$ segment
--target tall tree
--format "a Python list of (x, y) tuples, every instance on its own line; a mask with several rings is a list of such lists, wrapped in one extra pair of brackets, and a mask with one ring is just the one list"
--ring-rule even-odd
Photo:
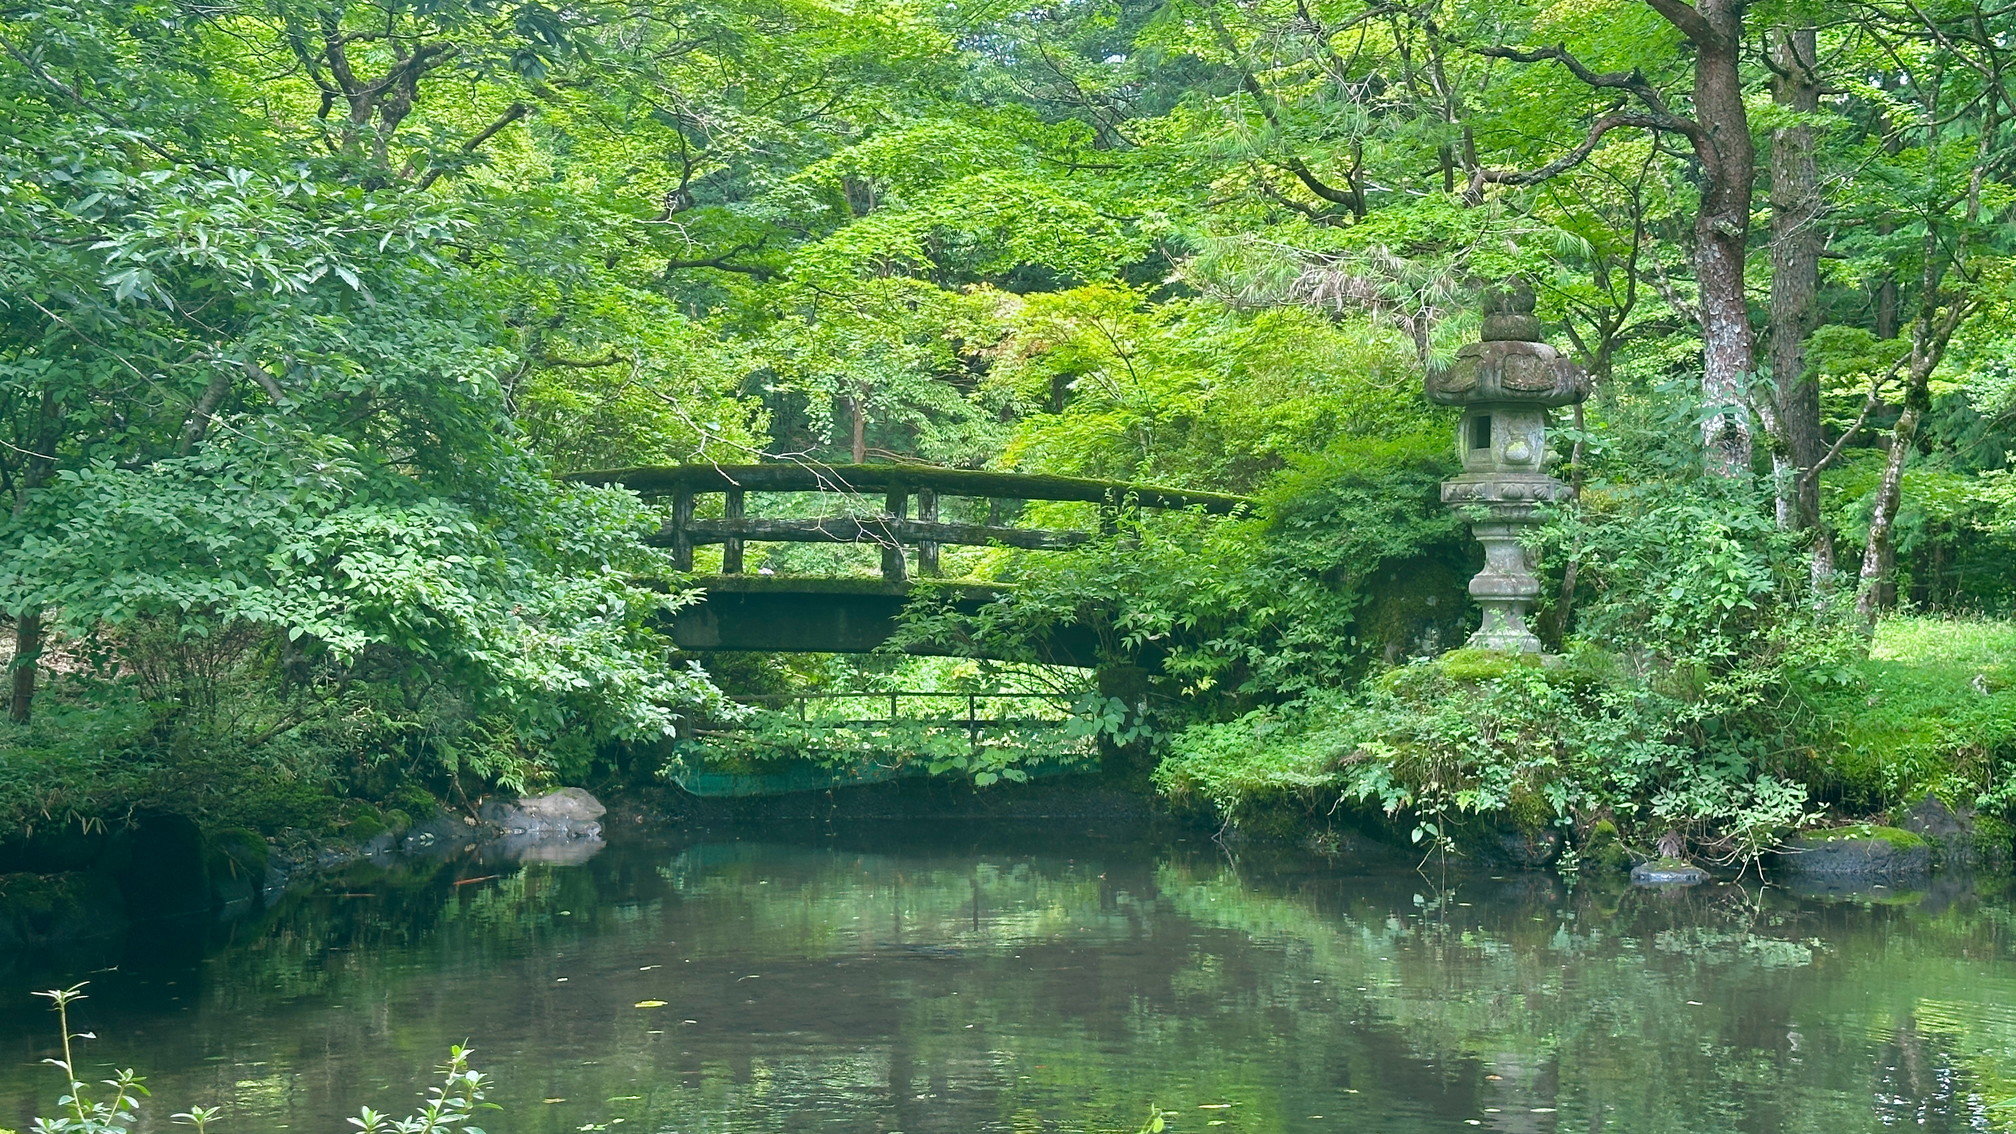
[(1684, 38), (1692, 53), (1691, 116), (1677, 112), (1668, 97), (1639, 71), (1597, 71), (1560, 45), (1533, 49), (1492, 44), (1476, 47), (1481, 54), (1526, 63), (1556, 62), (1580, 82), (1598, 91), (1615, 92), (1621, 100), (1591, 124), (1583, 141), (1562, 156), (1537, 168), (1516, 171), (1480, 168), (1473, 176), (1482, 183), (1525, 186), (1550, 178), (1586, 160), (1607, 133), (1622, 126), (1636, 126), (1680, 135), (1689, 143), (1699, 176), (1699, 198), (1692, 224), (1692, 254), (1702, 335), (1702, 440), (1708, 472), (1723, 476), (1749, 475), (1753, 448), (1753, 389), (1756, 361), (1746, 288), (1749, 225), (1756, 171), (1741, 65), (1745, 7), (1741, 0), (1703, 0), (1696, 6), (1677, 0), (1644, 0)]
[(1815, 155), (1816, 135), (1813, 119), (1820, 109), (1817, 30), (1808, 26), (1775, 29), (1770, 54), (1773, 99), (1780, 112), (1797, 117), (1772, 131), (1770, 166), (1771, 240), (1770, 306), (1767, 339), (1777, 430), (1773, 442), (1774, 489), (1780, 525), (1810, 533), (1813, 577), (1816, 587), (1830, 581), (1834, 568), (1833, 541), (1820, 516), (1818, 466), (1824, 451), (1818, 381), (1807, 371), (1806, 340), (1819, 321), (1820, 258), (1826, 240), (1822, 222), (1823, 198)]

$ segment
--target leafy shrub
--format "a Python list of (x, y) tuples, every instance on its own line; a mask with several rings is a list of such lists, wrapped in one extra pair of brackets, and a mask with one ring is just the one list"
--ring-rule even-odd
[(1053, 559), (1017, 556), (997, 570), (1014, 588), (970, 619), (945, 604), (913, 603), (895, 645), (975, 646), (993, 656), (1039, 658), (1044, 636), (1060, 626), (1093, 628), (1104, 660), (1116, 665), (1146, 661), (1160, 671), (1144, 723), (1164, 731), (1250, 709), (1256, 704), (1349, 683), (1392, 650), (1403, 654), (1442, 637), (1461, 612), (1459, 603), (1436, 603), (1474, 569), (1459, 536), (1461, 521), (1439, 505), (1437, 485), (1452, 469), (1441, 439), (1412, 437), (1347, 444), (1281, 472), (1252, 515), (1225, 519), (1185, 513), (1147, 515), (1102, 542)]
[(1173, 795), (1201, 798), (1235, 820), (1282, 796), (1361, 799), (1410, 824), (1415, 841), (1444, 840), (1465, 816), (1503, 816), (1522, 826), (1613, 824), (1642, 847), (1668, 831), (1685, 831), (1708, 853), (1749, 860), (1808, 815), (1807, 791), (1787, 746), (1811, 722), (1814, 696), (1844, 679), (1860, 647), (1850, 624), (1814, 603), (1800, 558), (1739, 487), (1686, 483), (1593, 493), (1591, 506), (1559, 519), (1550, 535), (1578, 561), (1587, 590), (1574, 637), (1560, 665), (1466, 649), (1392, 669), (1354, 687), (1326, 690), (1177, 735), (1156, 780)]

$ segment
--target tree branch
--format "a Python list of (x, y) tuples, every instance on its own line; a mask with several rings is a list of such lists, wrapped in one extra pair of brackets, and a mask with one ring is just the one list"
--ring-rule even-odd
[[(512, 124), (527, 116), (529, 109), (524, 103), (513, 102), (498, 119), (459, 147), (464, 154), (472, 154), (486, 142)], [(416, 189), (425, 191), (446, 172), (445, 167), (435, 166), (417, 183)]]
[(1681, 0), (1645, 0), (1646, 4), (1679, 30), (1691, 42), (1697, 45), (1707, 45), (1717, 41), (1716, 32), (1709, 20), (1693, 7)]
[(1558, 62), (1579, 80), (1591, 87), (1625, 91), (1637, 98), (1657, 121), (1656, 128), (1685, 134), (1691, 139), (1703, 137), (1699, 124), (1672, 111), (1664, 96), (1638, 71), (1598, 72), (1581, 62), (1562, 45), (1530, 49), (1499, 45), (1486, 45), (1472, 48), (1477, 54), (1523, 63)]
[(551, 354), (544, 355), (538, 359), (539, 364), (558, 367), (587, 369), (600, 368), (630, 363), (630, 357), (612, 350), (599, 359), (579, 360), (567, 359)]
[(679, 259), (668, 259), (663, 270), (665, 274), (680, 270), (705, 268), (747, 275), (760, 280), (776, 279), (780, 272), (764, 266), (731, 263), (730, 258), (742, 254), (760, 251), (767, 240), (760, 239), (753, 242), (745, 242), (713, 258)]
[(1858, 416), (1829, 449), (1812, 467), (1800, 473), (1801, 482), (1811, 482), (1840, 455), (1847, 445), (1860, 431), (1873, 411), (1881, 404), (1880, 392), (1898, 372), (1909, 356), (1905, 355), (1900, 357), (1887, 372), (1872, 379), (1870, 389), (1864, 404)]
[[(1281, 164), (1292, 173), (1310, 191), (1322, 199), (1349, 207), (1355, 216), (1363, 216), (1363, 206), (1359, 195), (1353, 191), (1337, 189), (1320, 180), (1298, 156), (1288, 152), (1281, 160)], [(1242, 87), (1253, 99), (1271, 128), (1279, 135), (1283, 132), (1274, 102), (1251, 72), (1242, 72)]]
[(254, 362), (247, 361), (241, 365), (247, 377), (264, 390), (275, 405), (282, 405), (286, 399), (284, 392), (273, 375), (262, 366)]
[(1492, 170), (1477, 166), (1471, 173), (1469, 194), (1473, 199), (1480, 197), (1483, 184), (1526, 186), (1545, 181), (1579, 165), (1588, 158), (1605, 134), (1621, 126), (1633, 126), (1656, 130), (1668, 129), (1656, 115), (1615, 110), (1595, 121), (1583, 141), (1566, 153), (1542, 166), (1526, 171)]

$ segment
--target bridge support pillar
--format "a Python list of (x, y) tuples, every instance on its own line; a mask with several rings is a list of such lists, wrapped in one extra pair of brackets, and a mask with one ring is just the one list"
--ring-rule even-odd
[(890, 522), (886, 538), (881, 547), (881, 574), (884, 582), (901, 585), (907, 580), (907, 568), (904, 547), (896, 532), (899, 522), (907, 518), (908, 506), (908, 494), (900, 490), (889, 490), (885, 497), (885, 513)]
[[(1154, 765), (1154, 755), (1149, 741), (1143, 737), (1122, 745), (1102, 733), (1099, 738), (1102, 778), (1118, 786), (1133, 788), (1145, 788)], [(1131, 663), (1106, 663), (1095, 670), (1096, 689), (1101, 696), (1125, 703), (1130, 724), (1136, 720), (1145, 708), (1150, 689), (1150, 672), (1142, 666)]]

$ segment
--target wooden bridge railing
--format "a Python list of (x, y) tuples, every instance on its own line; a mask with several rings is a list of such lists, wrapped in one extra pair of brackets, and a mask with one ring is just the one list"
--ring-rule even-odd
[[(1093, 532), (942, 521), (938, 514), (946, 497), (1018, 502), (1039, 501), (1089, 502), (1099, 506), (1102, 529), (1111, 533), (1126, 508), (1197, 509), (1223, 515), (1251, 504), (1245, 497), (1075, 478), (903, 465), (778, 464), (655, 466), (579, 473), (567, 479), (590, 484), (622, 484), (644, 496), (670, 498), (670, 514), (652, 543), (670, 548), (678, 570), (691, 571), (694, 546), (721, 544), (723, 574), (741, 574), (747, 541), (873, 543), (880, 548), (883, 579), (900, 583), (907, 578), (906, 548), (915, 546), (920, 574), (938, 576), (940, 547), (1001, 545), (1038, 550), (1068, 549), (1091, 540)], [(859, 497), (882, 493), (882, 510), (868, 515), (838, 514), (812, 518), (765, 518), (746, 515), (749, 493), (819, 493)], [(696, 496), (718, 492), (725, 496), (721, 519), (695, 518)]]
[[(765, 708), (795, 707), (797, 721), (808, 724), (820, 724), (843, 728), (885, 727), (914, 722), (961, 728), (975, 733), (988, 726), (1061, 725), (1071, 717), (1068, 711), (1057, 709), (1053, 697), (1036, 693), (971, 693), (915, 691), (810, 691), (793, 693), (748, 695), (736, 699), (742, 704)], [(810, 706), (817, 701), (847, 709), (872, 703), (877, 709), (887, 705), (887, 717), (814, 715)], [(1045, 715), (1030, 715), (1027, 710), (1021, 716), (982, 715), (981, 703), (1031, 705), (1053, 710)], [(925, 704), (926, 712), (904, 715), (901, 706), (906, 702)], [(948, 702), (956, 709), (963, 704), (963, 713), (943, 711)]]

